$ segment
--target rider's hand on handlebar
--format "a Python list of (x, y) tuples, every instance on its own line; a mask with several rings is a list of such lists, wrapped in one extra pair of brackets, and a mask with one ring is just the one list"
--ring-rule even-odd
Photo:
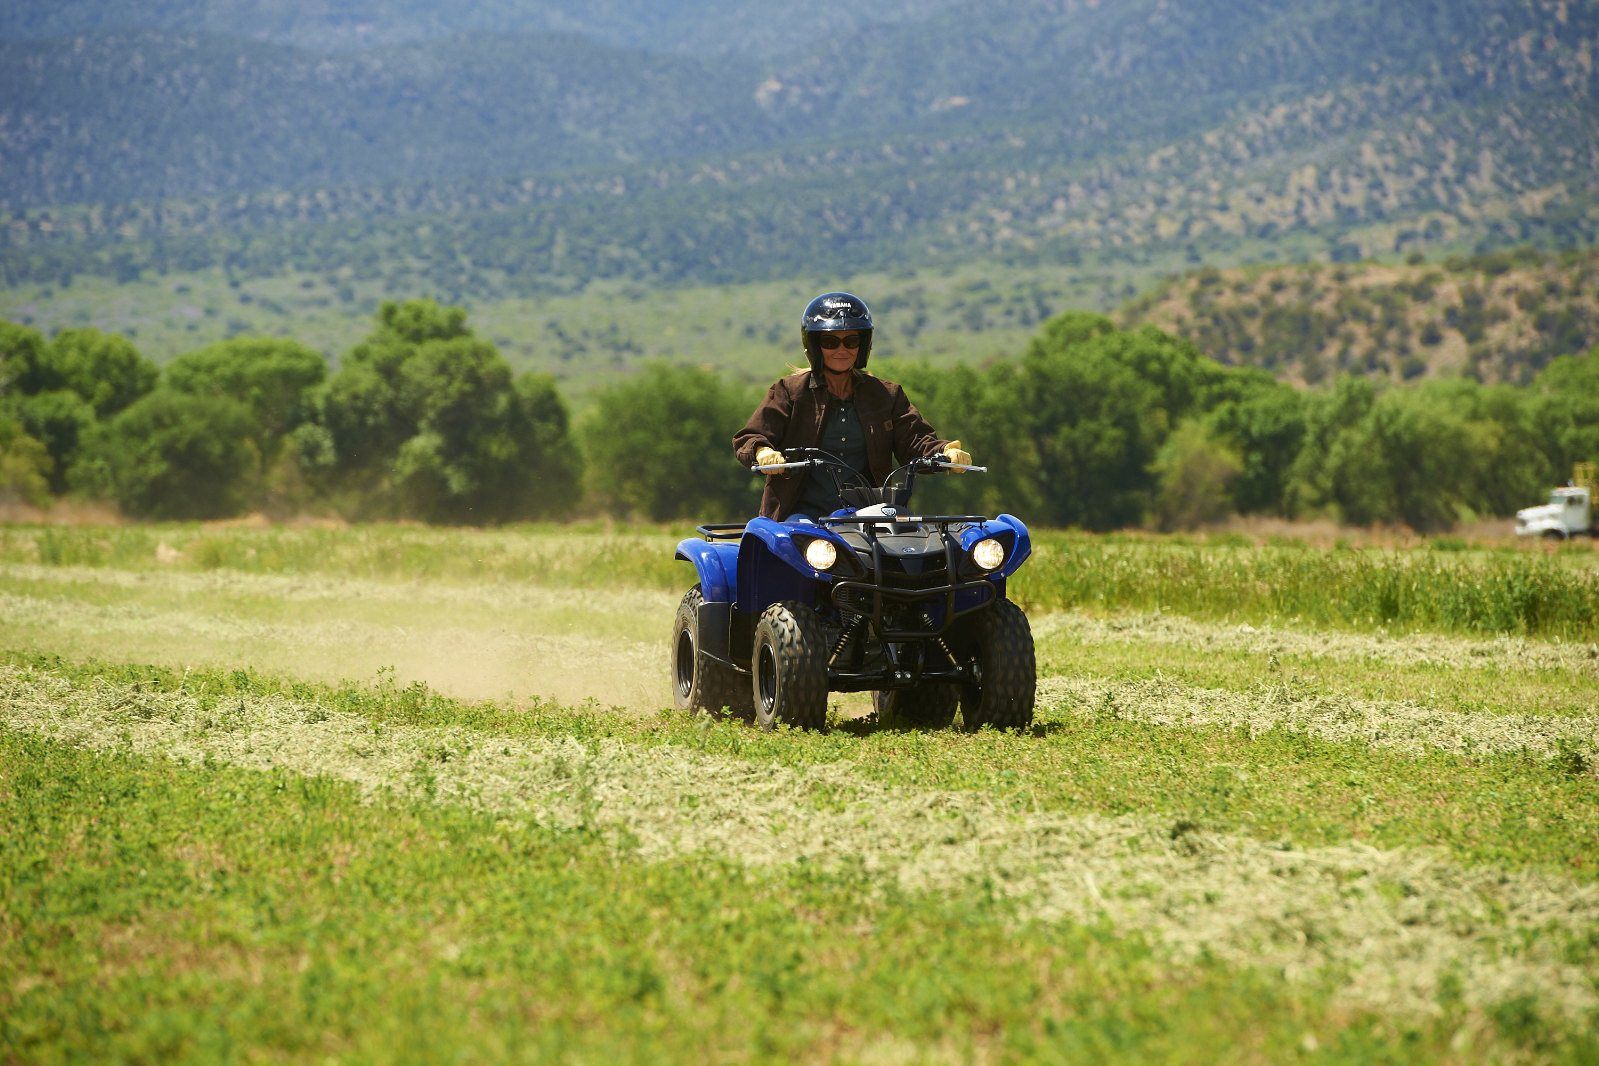
[[(779, 450), (769, 447), (762, 447), (757, 449), (755, 456), (755, 466), (766, 466), (783, 464), (786, 460)], [(776, 476), (782, 471), (765, 471), (768, 477)]]
[[(949, 463), (955, 465), (972, 465), (972, 457), (970, 453), (962, 449), (961, 443), (958, 439), (950, 442), (946, 445), (943, 452), (944, 456)], [(957, 470), (953, 473), (963, 473), (964, 471)]]

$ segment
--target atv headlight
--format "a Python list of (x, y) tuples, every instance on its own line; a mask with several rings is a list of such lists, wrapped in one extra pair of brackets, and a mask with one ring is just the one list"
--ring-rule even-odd
[(986, 571), (992, 571), (998, 569), (1005, 559), (1005, 550), (1003, 546), (997, 539), (987, 538), (978, 542), (972, 549), (971, 556), (976, 565)]
[(814, 539), (807, 544), (804, 550), (805, 559), (809, 565), (820, 571), (826, 571), (833, 567), (837, 559), (837, 551), (835, 547), (830, 541), (822, 539)]

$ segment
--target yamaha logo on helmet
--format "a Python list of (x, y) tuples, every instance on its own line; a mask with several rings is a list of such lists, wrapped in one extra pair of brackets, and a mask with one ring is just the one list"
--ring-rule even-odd
[(820, 323), (834, 321), (841, 319), (851, 319), (863, 317), (864, 311), (864, 306), (845, 300), (832, 300), (815, 309), (810, 318), (811, 323)]
[(870, 311), (862, 300), (848, 293), (835, 292), (822, 294), (811, 301), (803, 313), (802, 324), (808, 329), (825, 323), (844, 322), (848, 325), (821, 327), (834, 329), (843, 328), (868, 330), (872, 328)]

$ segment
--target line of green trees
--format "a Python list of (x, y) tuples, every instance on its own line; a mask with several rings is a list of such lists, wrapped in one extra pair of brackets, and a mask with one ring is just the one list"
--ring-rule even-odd
[[(478, 524), (602, 513), (647, 519), (729, 520), (754, 513), (761, 485), (730, 456), (730, 438), (752, 410), (760, 389), (701, 369), (653, 364), (605, 388), (576, 421), (550, 376), (514, 372), (495, 346), (472, 333), (460, 308), (412, 301), (382, 305), (371, 333), (329, 370), (322, 355), (289, 339), (240, 337), (187, 353), (159, 370), (121, 336), (69, 329), (48, 340), (35, 330), (0, 321), (0, 496), (40, 504), (67, 494), (110, 500), (133, 518), (214, 519), (254, 510)], [(1466, 379), (1387, 387), (1345, 377), (1322, 391), (1300, 392), (1255, 369), (1223, 367), (1185, 341), (1151, 328), (1123, 331), (1102, 315), (1073, 312), (1050, 319), (1021, 355), (983, 368), (888, 364), (873, 368), (902, 384), (943, 434), (962, 439), (992, 475), (924, 480), (918, 501), (938, 510), (1009, 510), (1039, 524), (1104, 529), (1142, 525), (1183, 529), (1235, 514), (1326, 515), (1354, 524), (1396, 523), (1431, 532), (1475, 516), (1502, 515), (1536, 500), (1578, 460), (1599, 457), (1599, 350), (1556, 360), (1528, 386), (1485, 386)]]
[(1354, 525), (1399, 524), (1436, 532), (1470, 518), (1506, 515), (1541, 498), (1550, 485), (1570, 477), (1573, 461), (1599, 456), (1599, 350), (1556, 360), (1525, 388), (1457, 378), (1390, 387), (1359, 377), (1341, 377), (1325, 390), (1300, 391), (1255, 368), (1224, 368), (1187, 342), (1155, 329), (1119, 330), (1104, 316), (1071, 311), (1048, 321), (1020, 358), (978, 369), (885, 368), (902, 382), (934, 424), (961, 438), (994, 472), (988, 479), (941, 479), (922, 506), (1009, 510), (1043, 524), (1102, 529), (1148, 524), (1165, 529), (1188, 528), (1234, 515), (1325, 516)]
[(435, 522), (487, 523), (570, 514), (577, 499), (580, 467), (566, 406), (548, 375), (516, 374), (494, 346), (470, 333), (463, 310), (417, 301), (383, 305), (372, 333), (347, 353), (331, 376), (321, 353), (279, 338), (237, 338), (186, 353), (160, 372), (125, 339), (88, 330), (66, 330), (47, 343), (36, 331), (0, 322), (0, 438), (7, 456), (0, 468), (0, 491), (36, 504), (66, 492), (111, 500), (132, 517), (159, 519), (217, 518), (257, 509), (275, 513), (330, 510), (356, 519), (412, 518)]

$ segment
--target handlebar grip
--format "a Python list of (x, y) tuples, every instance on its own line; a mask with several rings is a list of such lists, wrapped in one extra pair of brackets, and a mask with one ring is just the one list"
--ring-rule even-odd
[(811, 461), (803, 460), (799, 461), (779, 464), (755, 465), (750, 468), (752, 472), (763, 473), (808, 467)]
[(925, 456), (921, 461), (928, 464), (928, 471), (973, 472), (988, 473), (988, 467), (969, 464), (959, 464), (951, 463), (941, 455)]

